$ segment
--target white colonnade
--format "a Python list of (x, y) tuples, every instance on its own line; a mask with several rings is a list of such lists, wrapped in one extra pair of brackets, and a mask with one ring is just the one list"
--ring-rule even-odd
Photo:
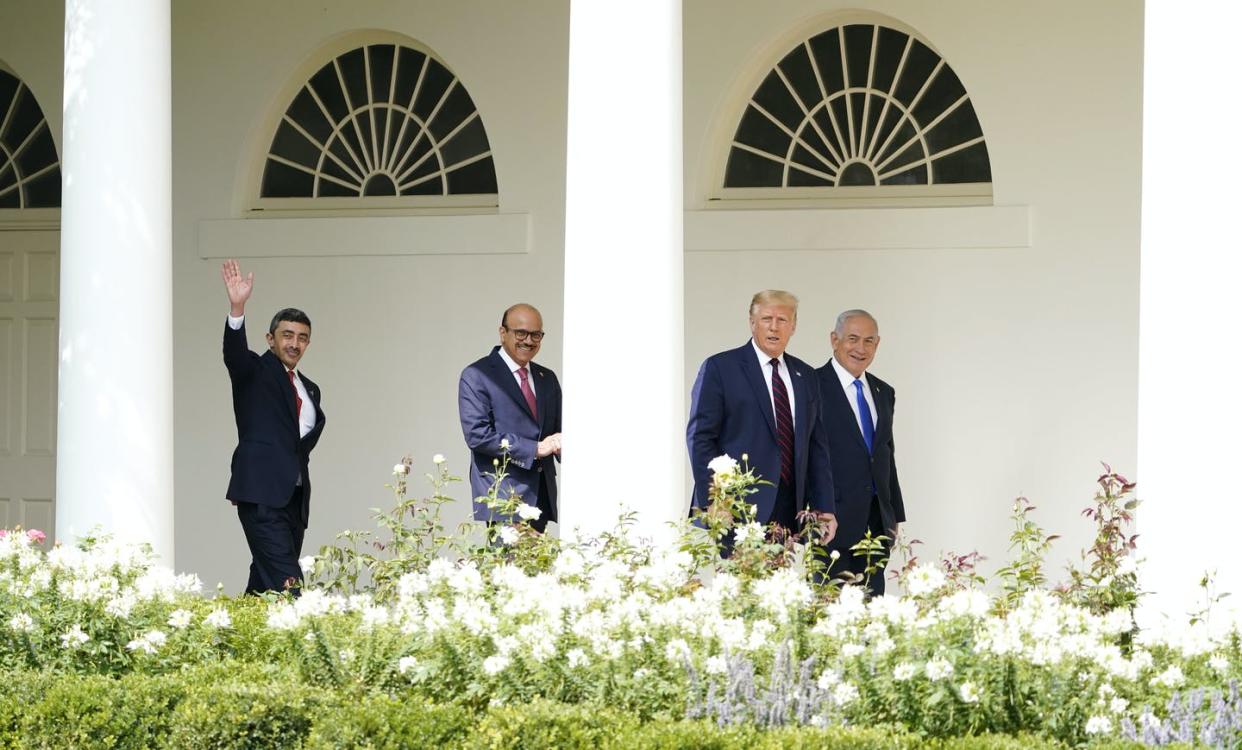
[(126, 541), (150, 542), (165, 564), (173, 564), (173, 404), (171, 230), (171, 25), (169, 0), (67, 0), (65, 23), (62, 228), (56, 512), (57, 537), (68, 542), (98, 527)]
[(639, 533), (658, 538), (686, 506), (685, 479), (683, 350), (682, 115), (681, 0), (637, 0), (621, 4), (574, 0), (570, 13), (565, 279), (564, 412), (564, 466), (560, 517), (566, 535), (613, 529), (622, 506), (637, 512)]

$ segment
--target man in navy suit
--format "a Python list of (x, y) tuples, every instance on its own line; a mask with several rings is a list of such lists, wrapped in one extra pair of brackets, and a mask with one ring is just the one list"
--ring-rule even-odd
[(540, 311), (527, 304), (515, 304), (503, 312), (499, 332), (500, 345), (464, 369), (459, 380), (459, 414), (464, 437), (472, 455), (469, 475), (476, 521), (507, 521), (482, 501), (492, 487), (497, 469), (495, 462), (508, 455), (507, 475), (498, 495), (505, 499), (515, 492), (526, 503), (542, 511), (530, 526), (542, 533), (548, 522), (557, 520), (557, 494), (555, 461), (561, 451), (561, 390), (555, 372), (533, 362), (544, 336)]
[(300, 310), (288, 308), (276, 312), (266, 337), (269, 350), (261, 355), (249, 351), (245, 327), (245, 305), (253, 290), (253, 273), (243, 276), (235, 259), (223, 263), (222, 273), (231, 306), (223, 338), (223, 358), (230, 377), (238, 441), (231, 463), (231, 477), (225, 497), (236, 506), (252, 557), (246, 593), (293, 589), (295, 594), (303, 576), (298, 561), (308, 520), (311, 486), (308, 467), (310, 452), (316, 445), (325, 424), (319, 388), (296, 367), (310, 344), (311, 320)]
[[(823, 422), (826, 426), (836, 493), (839, 532), (828, 548), (841, 554), (831, 571), (834, 576), (848, 570), (862, 577), (868, 564), (866, 557), (855, 556), (850, 549), (870, 530), (872, 537), (886, 536), (882, 557), (887, 558), (898, 531), (898, 524), (905, 521), (905, 511), (894, 458), (893, 424), (895, 392), (891, 386), (867, 372), (881, 341), (876, 320), (864, 310), (854, 309), (840, 313), (830, 337), (834, 356), (817, 371), (822, 398)], [(869, 577), (868, 588), (874, 596), (883, 595), (885, 588), (883, 568)]]
[(738, 460), (746, 453), (750, 466), (768, 483), (746, 499), (757, 506), (757, 521), (798, 530), (797, 513), (807, 507), (827, 514), (829, 533), (835, 532), (833, 484), (826, 437), (820, 422), (820, 394), (813, 367), (785, 352), (790, 337), (795, 332), (798, 300), (794, 295), (777, 289), (755, 293), (748, 312), (752, 338), (741, 347), (713, 355), (703, 362), (692, 390), (687, 442), (694, 481), (693, 505), (706, 509), (711, 478), (708, 463), (724, 453)]

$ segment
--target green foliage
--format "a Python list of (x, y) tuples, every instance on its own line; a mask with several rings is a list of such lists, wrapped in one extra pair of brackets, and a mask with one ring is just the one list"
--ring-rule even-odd
[(1105, 473), (1096, 480), (1099, 486), (1092, 505), (1083, 511), (1083, 515), (1096, 525), (1096, 534), (1091, 547), (1082, 552), (1083, 566), (1070, 569), (1070, 585), (1067, 592), (1069, 600), (1096, 613), (1105, 613), (1118, 609), (1135, 610), (1140, 596), (1136, 566), (1132, 554), (1136, 547), (1137, 535), (1129, 533), (1135, 520), (1133, 514), (1139, 503), (1133, 496), (1135, 484), (1105, 466)]
[(404, 750), (408, 748), (460, 747), (473, 728), (477, 718), (464, 707), (452, 703), (439, 704), (397, 699), (383, 695), (370, 695), (361, 701), (341, 703), (331, 706), (315, 717), (314, 726), (304, 746), (305, 750), (328, 750), (338, 748), (358, 748), (362, 750)]
[(1048, 535), (1029, 517), (1035, 507), (1026, 497), (1020, 497), (1015, 500), (1011, 517), (1015, 524), (1015, 529), (1010, 538), (1012, 555), (1010, 562), (998, 570), (998, 575), (1002, 582), (1004, 593), (1002, 602), (1006, 609), (1012, 609), (1027, 591), (1043, 587), (1045, 580), (1043, 568), (1045, 559), (1057, 535)]

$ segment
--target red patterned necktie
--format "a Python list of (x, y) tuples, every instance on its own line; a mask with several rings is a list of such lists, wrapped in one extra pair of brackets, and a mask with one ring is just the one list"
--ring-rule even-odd
[(793, 422), (786, 386), (780, 374), (780, 360), (773, 358), (770, 362), (772, 369), (772, 395), (776, 419), (777, 434), (781, 465), (780, 470), (780, 483), (792, 491), (794, 487), (793, 480), (794, 435)]
[(532, 415), (538, 420), (535, 395), (529, 383), (527, 367), (520, 367), (518, 373), (520, 378), (521, 390)]
[(296, 404), (296, 415), (299, 420), (303, 402), (296, 386), (294, 372), (291, 370), (287, 370), (288, 379), (293, 390)]

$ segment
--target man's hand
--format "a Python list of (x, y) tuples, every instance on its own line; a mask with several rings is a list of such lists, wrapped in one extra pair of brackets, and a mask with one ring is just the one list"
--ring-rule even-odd
[(825, 544), (831, 541), (835, 536), (838, 526), (837, 520), (834, 514), (825, 513), (821, 515), (822, 522), (826, 525), (826, 537), (823, 541)]
[(222, 264), (221, 274), (225, 284), (231, 306), (230, 315), (235, 318), (243, 316), (245, 304), (250, 297), (253, 287), (253, 272), (243, 277), (237, 260), (229, 259)]
[(542, 458), (553, 454), (559, 455), (561, 451), (561, 433), (556, 433), (545, 438), (538, 443), (536, 454), (537, 458)]

